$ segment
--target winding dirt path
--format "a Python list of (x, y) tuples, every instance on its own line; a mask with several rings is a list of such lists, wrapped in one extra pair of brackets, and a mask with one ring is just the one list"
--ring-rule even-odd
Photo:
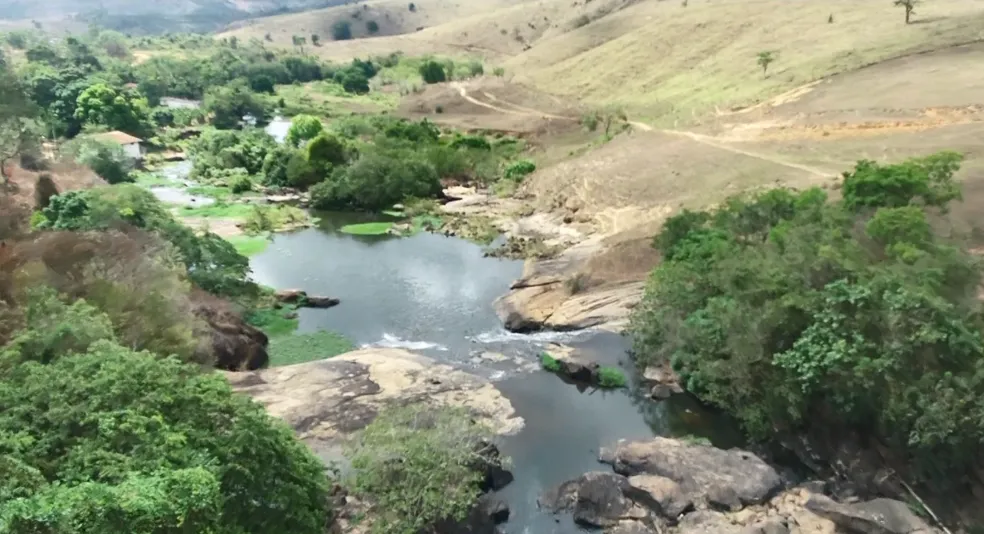
[[(645, 132), (656, 132), (685, 137), (696, 142), (722, 150), (758, 159), (782, 166), (802, 171), (821, 178), (837, 177), (836, 173), (814, 167), (791, 162), (769, 155), (738, 148), (716, 139), (712, 136), (679, 130), (657, 129), (648, 124), (636, 121), (627, 121), (631, 126)], [(514, 115), (531, 116), (558, 120), (577, 121), (575, 117), (557, 115), (507, 102), (499, 99), (489, 92), (483, 91), (483, 96), (492, 102), (480, 100), (470, 95), (465, 85), (459, 82), (452, 82), (451, 87), (455, 89), (463, 99), (473, 104), (502, 113)]]

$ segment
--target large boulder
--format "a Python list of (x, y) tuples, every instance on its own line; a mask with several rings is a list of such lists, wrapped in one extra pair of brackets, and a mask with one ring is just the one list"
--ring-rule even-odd
[(655, 475), (669, 479), (679, 484), (683, 491), (694, 503), (709, 504), (731, 509), (739, 508), (744, 505), (757, 504), (769, 499), (781, 488), (782, 481), (775, 469), (753, 454), (739, 449), (723, 450), (710, 446), (660, 437), (647, 441), (620, 442), (614, 452), (614, 471), (627, 476)]
[(840, 503), (822, 495), (813, 495), (805, 502), (805, 507), (815, 514), (831, 521), (843, 531), (854, 534), (928, 534), (935, 531), (920, 518), (913, 513), (905, 503), (891, 499), (881, 498), (859, 503), (848, 504)]
[(567, 511), (573, 512), (574, 519), (577, 523), (592, 527), (614, 527), (624, 520), (636, 520), (646, 518), (648, 514), (645, 509), (635, 503), (624, 494), (630, 489), (629, 481), (624, 477), (613, 473), (601, 472), (589, 472), (574, 480), (565, 483), (544, 493), (539, 502), (541, 506), (554, 512)]
[(500, 434), (516, 433), (523, 427), (523, 419), (515, 415), (512, 404), (487, 380), (437, 363), (429, 358), (398, 349), (375, 348), (355, 351), (329, 359), (244, 373), (228, 373), (227, 378), (236, 390), (252, 397), (265, 406), (271, 415), (284, 419), (317, 454), (327, 461), (340, 461), (340, 444), (346, 437), (368, 425), (382, 408), (418, 404), (438, 406), (462, 406), (470, 410), (478, 420), (484, 422)]
[(304, 307), (313, 308), (329, 308), (337, 305), (341, 302), (339, 299), (323, 296), (314, 296), (308, 295), (305, 291), (297, 289), (286, 289), (275, 292), (274, 296), (278, 302)]
[(204, 350), (209, 352), (217, 368), (229, 371), (240, 371), (255, 370), (265, 367), (269, 361), (267, 350), (268, 338), (262, 331), (250, 325), (238, 314), (217, 303), (206, 300), (197, 304), (193, 313), (205, 322), (209, 330), (210, 342)]
[(645, 474), (632, 476), (627, 479), (632, 490), (630, 494), (635, 501), (643, 503), (667, 519), (674, 520), (684, 513), (693, 508), (693, 502), (690, 497), (686, 495), (681, 486), (671, 479), (662, 476)]

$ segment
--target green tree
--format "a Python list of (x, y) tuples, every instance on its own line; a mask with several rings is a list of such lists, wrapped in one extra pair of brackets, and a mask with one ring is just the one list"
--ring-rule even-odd
[(346, 20), (338, 20), (332, 26), (332, 35), (334, 40), (348, 40), (352, 38), (351, 24)]
[(312, 202), (316, 207), (326, 209), (353, 209), (376, 210), (385, 209), (410, 197), (429, 198), (436, 196), (441, 192), (441, 185), (436, 170), (430, 164), (413, 158), (410, 154), (396, 153), (391, 154), (375, 151), (363, 155), (352, 164), (347, 167), (336, 168), (329, 179), (311, 188)]
[(443, 65), (433, 60), (428, 60), (421, 64), (419, 68), (419, 72), (425, 82), (425, 83), (432, 84), (444, 82), (447, 80), (447, 73), (446, 73)]
[(115, 184), (133, 181), (130, 172), (135, 168), (132, 159), (126, 156), (121, 146), (115, 143), (100, 141), (93, 139), (80, 139), (66, 145), (65, 150), (74, 157), (75, 161), (90, 168), (108, 183)]
[(336, 72), (334, 76), (335, 81), (342, 85), (343, 89), (347, 92), (357, 94), (363, 94), (368, 93), (370, 89), (369, 84), (369, 80), (362, 70), (350, 67)]
[(8, 164), (15, 158), (21, 155), (25, 149), (37, 142), (38, 135), (35, 123), (33, 119), (34, 108), (28, 99), (23, 87), (14, 74), (8, 70), (6, 65), (0, 64), (0, 183), (6, 184), (8, 177)]
[(314, 116), (301, 114), (293, 117), (285, 141), (289, 144), (295, 147), (318, 136), (324, 130), (323, 125), (320, 119)]
[(311, 42), (313, 46), (320, 46), (320, 36), (317, 34), (312, 34), (310, 38), (311, 38)]
[(377, 22), (373, 20), (369, 20), (371, 21), (367, 21), (366, 26), (367, 32), (371, 34), (375, 34), (379, 32), (380, 28)]
[(911, 21), (911, 17), (914, 13), (914, 8), (918, 1), (919, 0), (894, 0), (894, 6), (904, 7), (905, 17), (905, 23), (909, 25)]
[(103, 83), (97, 83), (84, 90), (78, 97), (76, 104), (75, 117), (83, 122), (125, 132), (137, 136), (144, 136), (151, 131), (149, 123), (149, 107), (146, 99), (133, 92), (118, 90)]
[(175, 532), (256, 533), (322, 533), (327, 519), (327, 484), (322, 465), (282, 423), (272, 420), (260, 406), (234, 393), (220, 375), (201, 373), (198, 368), (145, 352), (134, 352), (106, 339), (89, 344), (87, 353), (68, 354), (45, 365), (33, 362), (15, 366), (0, 383), (0, 433), (7, 438), (0, 441), (0, 494), (4, 499), (0, 529), (5, 534), (23, 533), (94, 534), (108, 532), (171, 533)]
[(655, 241), (664, 261), (652, 274), (643, 301), (634, 312), (631, 329), (641, 365), (669, 360), (693, 394), (736, 415), (753, 437), (764, 438), (821, 424), (828, 431), (847, 428), (879, 439), (912, 460), (918, 475), (943, 485), (955, 481), (984, 444), (984, 390), (982, 322), (974, 296), (981, 279), (978, 261), (929, 224), (959, 193), (952, 180), (960, 158), (951, 152), (884, 166), (860, 161), (853, 172), (844, 174), (843, 200), (830, 204), (821, 188), (797, 192), (779, 189), (749, 197), (733, 197), (715, 211), (684, 212), (669, 219)]
[(324, 169), (329, 170), (334, 166), (344, 165), (348, 160), (348, 149), (345, 143), (335, 135), (327, 132), (322, 132), (308, 143), (305, 149), (307, 159), (311, 164)]
[(377, 534), (402, 534), (427, 531), (440, 521), (448, 519), (463, 520), (474, 506), (481, 493), (483, 474), (480, 468), (487, 459), (482, 455), (492, 436), (489, 429), (474, 422), (470, 414), (462, 409), (444, 408), (440, 409), (400, 408), (381, 413), (348, 448), (347, 453), (351, 460), (354, 473), (352, 485), (355, 492), (373, 505), (372, 533)]
[(325, 178), (325, 174), (315, 166), (311, 164), (302, 152), (298, 151), (290, 155), (285, 171), (287, 184), (293, 187), (304, 189), (320, 182)]
[(240, 127), (245, 117), (252, 117), (258, 125), (267, 122), (268, 112), (264, 103), (251, 92), (244, 81), (240, 80), (223, 87), (215, 87), (206, 93), (203, 104), (203, 110), (211, 116), (213, 125), (221, 129), (231, 129)]
[(764, 51), (758, 53), (757, 58), (757, 63), (762, 69), (764, 74), (766, 74), (769, 66), (778, 58), (778, 54), (773, 51)]

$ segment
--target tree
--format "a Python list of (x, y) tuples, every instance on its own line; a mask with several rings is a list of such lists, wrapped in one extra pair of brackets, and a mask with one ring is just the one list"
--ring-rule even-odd
[[(29, 352), (30, 362), (14, 366), (0, 384), (0, 433), (7, 436), (31, 436), (32, 440), (8, 439), (0, 442), (0, 496), (4, 502), (0, 525), (3, 534), (36, 532), (92, 534), (104, 532), (143, 532), (157, 534), (188, 532), (322, 533), (327, 519), (327, 485), (323, 465), (279, 422), (271, 419), (260, 406), (245, 397), (234, 394), (221, 376), (201, 372), (197, 367), (168, 358), (124, 348), (108, 337), (104, 315), (81, 316), (78, 308), (69, 319), (84, 328), (85, 342), (47, 345), (48, 353)], [(54, 331), (63, 332), (65, 323), (54, 323)]]
[(430, 198), (441, 193), (441, 184), (435, 168), (431, 164), (412, 158), (409, 154), (396, 153), (392, 154), (375, 151), (363, 155), (352, 164), (346, 167), (337, 167), (329, 178), (311, 188), (312, 203), (316, 207), (324, 209), (351, 209), (374, 210), (384, 209), (409, 197)]
[(112, 130), (119, 130), (137, 136), (144, 136), (151, 131), (149, 120), (149, 108), (147, 100), (134, 92), (126, 91), (120, 91), (103, 83), (98, 83), (91, 86), (81, 93), (76, 102), (75, 117), (85, 123), (105, 127)]
[(314, 116), (301, 114), (294, 117), (291, 122), (291, 125), (287, 133), (285, 141), (289, 144), (295, 147), (318, 136), (324, 129), (320, 119)]
[(341, 85), (346, 92), (357, 94), (364, 94), (369, 92), (370, 88), (368, 79), (362, 71), (358, 69), (349, 67), (335, 73), (334, 77), (335, 81)]
[(417, 8), (416, 4), (412, 2), (410, 4), (409, 2), (408, 8), (410, 12), (416, 12)]
[(777, 53), (773, 51), (764, 51), (758, 53), (757, 58), (757, 62), (762, 69), (765, 75), (770, 64), (772, 64), (777, 58)]
[(262, 183), (267, 186), (277, 186), (281, 187), (289, 185), (288, 175), (287, 171), (291, 158), (297, 151), (289, 147), (283, 146), (279, 146), (267, 153), (264, 159), (262, 170), (263, 178)]
[(420, 65), (419, 72), (425, 83), (432, 84), (444, 82), (447, 80), (447, 74), (443, 65), (433, 60), (428, 60)]
[(344, 165), (348, 160), (348, 150), (344, 142), (336, 136), (327, 132), (322, 132), (308, 143), (305, 150), (307, 159), (311, 164), (322, 168), (329, 169), (333, 166)]
[(905, 14), (905, 23), (909, 25), (911, 21), (911, 17), (914, 13), (914, 8), (918, 1), (919, 0), (894, 0), (894, 5), (903, 7)]
[(324, 171), (320, 172), (315, 166), (311, 164), (302, 152), (298, 151), (290, 155), (286, 168), (286, 175), (287, 185), (301, 189), (305, 189), (322, 181), (325, 177)]
[(984, 442), (984, 375), (979, 371), (984, 352), (983, 323), (974, 294), (982, 278), (978, 261), (951, 239), (938, 215), (959, 193), (952, 178), (960, 159), (957, 154), (945, 153), (884, 166), (864, 161), (844, 177), (844, 199), (830, 204), (822, 188), (798, 192), (782, 189), (727, 199), (717, 210), (681, 213), (669, 219), (654, 243), (664, 259), (652, 274), (642, 303), (634, 310), (631, 328), (640, 365), (669, 361), (693, 394), (734, 414), (753, 437), (761, 439), (815, 428), (853, 430), (889, 445), (900, 457), (911, 458), (916, 477), (942, 484), (954, 482), (977, 457)]
[(32, 118), (34, 109), (27, 97), (21, 84), (16, 77), (4, 64), (0, 64), (0, 182), (6, 184), (9, 178), (7, 166), (10, 161), (17, 157), (28, 147), (36, 143), (38, 136), (36, 126)]
[(334, 40), (348, 40), (352, 38), (351, 25), (347, 20), (339, 20), (334, 23), (332, 27), (332, 35)]
[(351, 460), (354, 473), (352, 484), (353, 490), (373, 506), (373, 534), (398, 534), (430, 531), (436, 523), (445, 520), (463, 520), (474, 506), (481, 492), (484, 475), (481, 468), (486, 464), (492, 435), (488, 428), (474, 422), (470, 414), (461, 408), (426, 409), (413, 407), (395, 409), (381, 413), (348, 448), (347, 453)]
[(311, 37), (311, 41), (312, 45), (316, 46), (320, 46), (320, 36), (317, 34), (312, 34)]
[(230, 129), (240, 127), (244, 118), (248, 116), (254, 118), (257, 124), (262, 124), (266, 122), (268, 114), (266, 107), (263, 102), (256, 98), (243, 81), (239, 80), (231, 83), (224, 87), (216, 87), (209, 90), (205, 96), (202, 109), (212, 116), (212, 124), (221, 129)]
[(292, 38), (292, 42), (294, 46), (298, 48), (299, 52), (303, 54), (304, 50), (302, 49), (307, 42), (307, 38), (303, 36), (295, 35)]
[(366, 26), (367, 32), (371, 34), (375, 34), (379, 32), (379, 26), (377, 22), (373, 20), (369, 20), (371, 21), (367, 21)]
[(98, 141), (91, 139), (78, 139), (65, 147), (74, 156), (75, 161), (90, 168), (108, 183), (115, 184), (133, 181), (130, 172), (134, 169), (133, 161), (124, 152), (122, 146), (115, 143)]

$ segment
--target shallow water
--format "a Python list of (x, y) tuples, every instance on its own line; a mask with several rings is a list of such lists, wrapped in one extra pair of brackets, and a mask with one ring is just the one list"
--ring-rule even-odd
[(192, 161), (181, 161), (161, 168), (154, 173), (175, 183), (174, 185), (156, 186), (151, 187), (150, 190), (162, 203), (186, 206), (203, 206), (212, 204), (216, 201), (211, 197), (189, 194), (187, 188), (196, 184), (188, 178), (192, 169)]
[[(612, 445), (619, 439), (642, 439), (657, 435), (694, 435), (706, 437), (721, 447), (740, 443), (733, 427), (708, 414), (685, 395), (657, 404), (630, 389), (608, 392), (573, 385), (539, 369), (538, 355), (549, 342), (569, 343), (604, 365), (621, 365), (629, 377), (628, 340), (617, 334), (598, 332), (516, 334), (504, 331), (490, 304), (521, 274), (522, 262), (483, 257), (481, 247), (459, 239), (424, 233), (406, 238), (386, 236), (352, 236), (337, 232), (341, 225), (368, 221), (370, 217), (354, 214), (321, 214), (322, 226), (277, 237), (265, 251), (250, 260), (255, 281), (281, 289), (294, 288), (342, 299), (339, 306), (325, 310), (306, 309), (300, 312), (300, 331), (330, 329), (343, 333), (360, 345), (403, 348), (424, 354), (494, 380), (527, 425), (518, 435), (503, 438), (502, 451), (511, 457), (515, 481), (500, 493), (509, 503), (513, 514), (502, 530), (510, 534), (560, 534), (578, 531), (569, 516), (555, 517), (537, 510), (537, 498), (543, 490), (592, 470), (609, 468), (596, 462), (599, 447)], [(487, 351), (507, 356), (494, 362), (480, 356)]]

